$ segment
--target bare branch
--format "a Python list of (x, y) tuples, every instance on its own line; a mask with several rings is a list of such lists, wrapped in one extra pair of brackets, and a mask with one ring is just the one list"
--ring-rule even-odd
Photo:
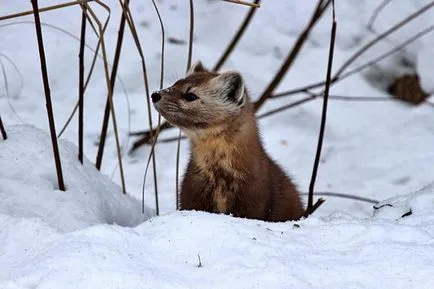
[[(250, 23), (257, 9), (256, 8), (258, 7), (252, 6), (250, 9), (241, 25), (232, 39), (229, 43), (223, 54), (217, 62), (213, 69), (213, 71), (217, 71), (221, 68), (236, 46), (246, 30), (246, 29)], [(262, 0), (255, 0), (254, 3), (259, 5), (261, 1)]]
[(65, 191), (65, 186), (64, 182), (60, 155), (56, 135), (56, 130), (51, 98), (51, 94), (49, 84), (45, 53), (41, 26), (39, 14), (38, 4), (38, 0), (31, 0), (33, 11), (36, 32), (38, 44), (38, 48), (40, 59), (41, 67), (41, 71), (43, 82), (46, 101), (47, 114), (49, 123), (52, 145), (56, 168), (57, 178), (58, 182), (59, 190)]
[(310, 21), (305, 28), (298, 38), (283, 64), (270, 83), (260, 97), (254, 104), (255, 110), (258, 110), (272, 94), (277, 87), (280, 83), (287, 72), (294, 62), (296, 58), (301, 50), (309, 35), (313, 28), (319, 20), (330, 3), (330, 0), (319, 0)]
[(255, 3), (252, 3), (240, 0), (223, 0), (223, 1), (232, 3), (244, 5), (256, 8), (259, 8), (260, 7), (260, 3), (259, 5), (255, 0)]
[(319, 199), (315, 205), (315, 207), (313, 203), (313, 195), (316, 178), (320, 160), (321, 152), (325, 130), (327, 113), (327, 109), (329, 92), (331, 80), (331, 74), (333, 61), (335, 41), (336, 35), (336, 25), (337, 27), (335, 16), (335, 5), (334, 0), (332, 0), (332, 4), (333, 20), (332, 24), (330, 44), (328, 62), (327, 71), (325, 92), (323, 100), (323, 105), (322, 112), (320, 129), (319, 133), (317, 149), (315, 157), (314, 163), (309, 189), (308, 204), (306, 209), (305, 216), (306, 217), (313, 213), (324, 201), (323, 199)]
[(379, 14), (392, 0), (383, 0), (380, 4), (374, 11), (374, 12), (371, 16), (368, 22), (367, 27), (369, 30), (373, 31), (373, 25)]
[(1, 116), (0, 114), (0, 131), (4, 140), (8, 139), (7, 138), (7, 134), (4, 126), (3, 123)]
[[(77, 1), (73, 1), (65, 3), (39, 8), (38, 11), (40, 13), (59, 9), (71, 6), (78, 5), (89, 2), (93, 1), (95, 0), (75, 0)], [(31, 15), (34, 13), (34, 10), (28, 10), (28, 11), (2, 16), (0, 17), (0, 21), (5, 20), (7, 20), (24, 16)]]
[(86, 13), (85, 11), (86, 7), (82, 6), (81, 33), (80, 39), (79, 58), (79, 106), (78, 129), (78, 157), (79, 161), (83, 164), (83, 146), (84, 138), (83, 140), (84, 128), (84, 51), (86, 39)]

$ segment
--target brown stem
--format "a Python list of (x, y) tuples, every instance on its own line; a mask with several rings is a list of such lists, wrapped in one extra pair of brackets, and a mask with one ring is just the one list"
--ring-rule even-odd
[[(380, 201), (372, 199), (358, 196), (349, 194), (338, 193), (330, 192), (315, 192), (315, 195), (320, 196), (328, 196), (342, 198), (349, 199), (353, 200), (360, 201), (373, 204), (376, 204)], [(305, 195), (303, 196), (309, 195), (309, 193), (301, 193), (301, 195)]]
[(367, 27), (369, 30), (373, 31), (373, 25), (379, 14), (392, 0), (383, 0), (377, 8), (375, 9), (368, 22)]
[(236, 0), (223, 0), (223, 1), (232, 3), (237, 4), (249, 6), (254, 8), (258, 8), (260, 7), (260, 3), (259, 5), (256, 1), (254, 3), (246, 2), (248, 1)]
[[(186, 71), (187, 73), (191, 65), (191, 61), (193, 52), (193, 46), (194, 24), (194, 11), (193, 0), (189, 1), (190, 12), (190, 16), (189, 37), (189, 44), (188, 57)], [(180, 197), (179, 190), (179, 175), (180, 157), (181, 135), (181, 130), (179, 129), (178, 139), (177, 143), (176, 164), (176, 185), (175, 183), (176, 189), (176, 208), (178, 211), (180, 202), (179, 195)]]
[[(73, 1), (55, 5), (50, 6), (41, 8), (38, 9), (39, 14), (40, 13), (55, 10), (71, 6), (77, 5), (85, 3), (95, 1), (93, 0), (76, 0), (78, 1)], [(34, 9), (18, 13), (6, 15), (0, 17), (0, 21), (7, 20), (24, 16), (31, 15), (34, 13)]]
[[(110, 91), (113, 92), (115, 86), (116, 78), (120, 57), (123, 40), (126, 19), (124, 13), (122, 13), (118, 33), (118, 37), (115, 52), (113, 64), (110, 79)], [(102, 162), (104, 151), (105, 143), (108, 129), (108, 125), (110, 116), (110, 94), (107, 97), (104, 113), (101, 132), (98, 149), (96, 161), (96, 168), (101, 171)], [(125, 4), (129, 6), (129, 0), (125, 0)]]
[(319, 20), (330, 3), (330, 0), (327, 1), (323, 0), (319, 0), (310, 21), (306, 27), (300, 35), (294, 45), (283, 64), (270, 83), (258, 100), (254, 104), (255, 110), (257, 110), (261, 107), (274, 91), (280, 83), (287, 72), (294, 62), (300, 51), (307, 39), (310, 33), (315, 25)]
[[(149, 87), (147, 73), (146, 65), (143, 51), (132, 15), (128, 5), (119, 1), (126, 19), (128, 25), (132, 34), (133, 38), (135, 44), (141, 60), (142, 73), (144, 80), (146, 97), (146, 101), (147, 105), (150, 130), (153, 125), (152, 120), (152, 116), (150, 108), (151, 107), (149, 93)], [(152, 149), (146, 166), (143, 184), (142, 191), (142, 211), (144, 214), (144, 190), (146, 177), (150, 162), (152, 158), (153, 168), (155, 201), (156, 209), (156, 214), (159, 215), (159, 202), (158, 193), (157, 170), (155, 153), (154, 149)], [(161, 25), (162, 23), (159, 13), (156, 5), (153, 6), (157, 9), (157, 14), (159, 17)], [(156, 140), (158, 130), (154, 138), (152, 134), (151, 137)], [(162, 46), (164, 47), (164, 43)]]
[(1, 116), (0, 117), (0, 131), (4, 140), (8, 139), (7, 138), (7, 134), (4, 126), (3, 123)]
[(333, 62), (334, 50), (336, 34), (336, 28), (335, 11), (334, 0), (332, 0), (333, 21), (332, 26), (330, 44), (328, 61), (325, 92), (323, 100), (323, 104), (321, 120), (320, 128), (316, 153), (314, 163), (309, 189), (308, 203), (307, 208), (305, 213), (305, 217), (306, 217), (313, 213), (324, 201), (318, 200), (314, 207), (313, 200), (313, 196), (314, 188), (318, 170), (325, 130), (327, 113), (327, 109), (329, 92), (330, 87), (332, 66)]
[(83, 4), (82, 7), (81, 31), (80, 41), (79, 58), (79, 99), (78, 106), (79, 110), (78, 119), (78, 157), (79, 161), (83, 164), (83, 145), (84, 123), (84, 65), (84, 53), (86, 38), (86, 14), (85, 10), (86, 8)]
[[(241, 25), (232, 39), (229, 43), (224, 52), (212, 70), (214, 71), (218, 71), (223, 65), (234, 49), (243, 35), (251, 21), (257, 9), (256, 8), (258, 7), (252, 6), (246, 16)], [(255, 0), (253, 4), (260, 4), (261, 0)]]
[[(108, 98), (110, 103), (110, 107), (112, 122), (118, 162), (120, 176), (123, 193), (126, 194), (127, 189), (126, 188), (125, 180), (122, 161), (122, 156), (121, 147), (120, 143), (115, 108), (113, 100), (113, 91), (110, 85), (110, 77), (109, 68), (105, 43), (104, 34), (106, 25), (103, 26), (101, 22), (94, 11), (89, 5), (85, 4), (87, 9), (92, 17), (96, 23), (98, 27), (99, 35), (98, 35), (101, 41), (101, 47), (104, 66), (104, 76), (108, 92)], [(110, 7), (98, 0), (94, 1), (100, 5), (100, 6), (108, 12), (108, 15), (106, 23), (108, 23), (110, 16), (111, 12)]]
[(62, 170), (61, 162), (56, 135), (55, 123), (52, 105), (50, 89), (49, 85), (47, 68), (46, 63), (45, 53), (42, 34), (41, 23), (38, 10), (38, 0), (31, 0), (32, 5), (34, 14), (35, 28), (37, 37), (41, 68), (41, 72), (43, 81), (45, 95), (46, 101), (47, 114), (49, 123), (52, 145), (56, 168), (57, 178), (58, 182), (59, 190), (65, 191), (65, 187)]
[[(398, 29), (407, 24), (434, 6), (434, 1), (432, 1), (407, 17), (384, 32), (382, 33), (362, 47), (345, 62), (337, 71), (334, 75), (331, 80), (331, 84), (343, 79), (341, 75), (348, 67), (364, 53), (376, 44), (391, 34), (397, 31)], [(276, 94), (269, 98), (276, 98), (284, 96), (288, 96), (294, 94), (307, 91), (308, 90), (325, 86), (325, 81), (315, 83), (299, 88)], [(429, 28), (419, 33), (405, 42), (400, 46), (401, 48), (407, 45), (416, 39), (427, 33), (432, 30), (431, 25)], [(382, 56), (378, 57), (378, 61), (399, 50), (400, 49), (395, 49)], [(366, 65), (363, 65), (358, 68), (351, 71), (351, 73), (356, 73), (367, 67)], [(343, 75), (347, 77), (352, 74), (349, 72)]]

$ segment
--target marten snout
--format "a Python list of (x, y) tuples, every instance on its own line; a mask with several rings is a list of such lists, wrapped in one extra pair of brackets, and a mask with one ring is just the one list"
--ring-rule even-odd
[(153, 92), (151, 96), (152, 101), (153, 103), (157, 103), (161, 98), (161, 94), (158, 92)]

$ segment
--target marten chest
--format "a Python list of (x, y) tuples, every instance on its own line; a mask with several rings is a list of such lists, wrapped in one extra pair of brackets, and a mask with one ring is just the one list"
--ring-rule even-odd
[(212, 210), (218, 213), (231, 213), (237, 199), (237, 196), (242, 186), (244, 172), (236, 166), (237, 162), (236, 155), (227, 150), (225, 151), (209, 149), (209, 150), (200, 154), (196, 153), (194, 156), (196, 165), (202, 178), (204, 179), (204, 183), (203, 194), (206, 195), (211, 204)]

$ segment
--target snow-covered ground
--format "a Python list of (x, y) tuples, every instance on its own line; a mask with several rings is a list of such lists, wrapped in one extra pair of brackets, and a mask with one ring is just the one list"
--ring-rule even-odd
[[(77, 119), (67, 129), (60, 144), (68, 192), (58, 192), (48, 133), (42, 84), (32, 16), (0, 22), (0, 113), (10, 136), (6, 142), (0, 139), (0, 288), (347, 288), (434, 288), (432, 269), (434, 265), (434, 107), (427, 105), (412, 107), (396, 102), (346, 102), (330, 100), (328, 122), (316, 190), (355, 194), (383, 201), (374, 212), (372, 204), (329, 197), (324, 205), (308, 220), (275, 224), (196, 212), (175, 212), (175, 143), (158, 144), (156, 151), (162, 216), (149, 218), (154, 214), (153, 181), (150, 173), (145, 190), (146, 215), (141, 214), (141, 191), (144, 168), (150, 149), (145, 147), (124, 159), (128, 196), (122, 195), (120, 188), (112, 182), (119, 183), (113, 135), (110, 131), (103, 164), (103, 176), (93, 168), (106, 93), (102, 62), (98, 62), (96, 71), (86, 92), (85, 131), (85, 153), (89, 161), (82, 167), (76, 159)], [(316, 1), (296, 0), (264, 1), (246, 34), (224, 68), (241, 70), (253, 98), (258, 96), (272, 77), (310, 16)], [(270, 154), (295, 178), (302, 191), (307, 191), (313, 162), (321, 110), (321, 99), (261, 120), (260, 125), (265, 145)], [(80, 9), (74, 7), (41, 14), (57, 130), (62, 127), (77, 99), (78, 58)], [(408, 71), (409, 62), (420, 75), (423, 88), (433, 95), (434, 35), (429, 34), (367, 71), (344, 80), (332, 87), (331, 94), (354, 96), (388, 96), (384, 91), (391, 77)], [(366, 26), (379, 1), (337, 0), (338, 33), (334, 66), (335, 70), (362, 45), (398, 21), (429, 2), (428, 0), (394, 1), (385, 8), (374, 24), (372, 33)], [(128, 132), (148, 128), (143, 82), (138, 53), (127, 31), (115, 91), (115, 103), (124, 150), (129, 148)], [(194, 59), (200, 59), (211, 68), (247, 12), (245, 7), (217, 1), (195, 1), (196, 11)], [(325, 75), (330, 27), (329, 12), (313, 32), (293, 67), (278, 90), (282, 91), (323, 80)], [(158, 89), (161, 29), (150, 1), (134, 1), (131, 5), (145, 54), (151, 89)], [(167, 38), (188, 40), (188, 1), (157, 1), (165, 26)], [(429, 11), (361, 57), (352, 67), (358, 66), (401, 43), (433, 23), (434, 11)], [(165, 85), (169, 84), (185, 73), (187, 44), (166, 44)], [(106, 38), (108, 55), (113, 56), (119, 18), (118, 1), (106, 0), (112, 11)], [(31, 9), (30, 1), (8, 1), (0, 7), (0, 15)], [(270, 101), (260, 111), (264, 112), (304, 97), (297, 95)], [(181, 151), (182, 171), (188, 158), (188, 143), (183, 140)], [(177, 130), (162, 133), (162, 138), (176, 136)], [(89, 29), (89, 47), (95, 47), (95, 39)], [(62, 1), (39, 1), (42, 7)], [(93, 53), (88, 49), (86, 53), (88, 68)], [(96, 9), (102, 20), (106, 15), (102, 9)]]

